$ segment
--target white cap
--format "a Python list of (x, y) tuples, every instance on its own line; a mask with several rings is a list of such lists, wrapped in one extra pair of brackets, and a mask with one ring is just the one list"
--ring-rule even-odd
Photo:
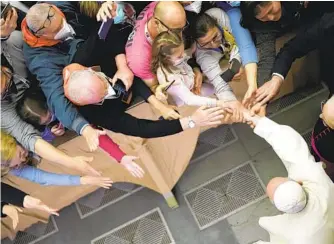
[(283, 212), (292, 214), (293, 213), (297, 213), (304, 209), (307, 203), (307, 199), (306, 194), (302, 186), (298, 183), (294, 181), (290, 180), (279, 185), (275, 191), (274, 196), (274, 203), (277, 209)]

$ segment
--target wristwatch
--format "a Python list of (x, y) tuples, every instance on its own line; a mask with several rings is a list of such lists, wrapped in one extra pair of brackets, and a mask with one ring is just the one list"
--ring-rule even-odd
[(196, 126), (196, 124), (194, 120), (189, 116), (188, 119), (188, 124), (189, 128), (195, 128)]

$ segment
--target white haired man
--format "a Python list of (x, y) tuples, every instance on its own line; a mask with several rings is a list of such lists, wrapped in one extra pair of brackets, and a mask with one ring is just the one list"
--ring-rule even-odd
[(334, 184), (325, 172), (321, 163), (317, 163), (311, 154), (305, 140), (294, 130), (290, 126), (280, 125), (265, 117), (260, 118), (259, 116), (252, 117), (246, 114), (244, 118), (255, 126), (254, 132), (269, 143), (280, 158), (288, 171), (288, 177), (275, 177), (267, 184), (267, 195), (277, 209), (283, 212), (284, 214), (270, 217), (262, 217), (259, 221), (260, 226), (268, 231), (270, 235), (270, 242), (257, 241), (257, 244), (271, 243), (274, 244), (334, 244)]

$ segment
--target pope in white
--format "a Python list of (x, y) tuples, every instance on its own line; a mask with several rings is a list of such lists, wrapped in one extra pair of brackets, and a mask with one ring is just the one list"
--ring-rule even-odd
[(260, 218), (259, 222), (260, 226), (269, 232), (270, 238), (270, 242), (257, 241), (256, 244), (272, 243), (273, 244), (334, 244), (334, 185), (323, 169), (322, 164), (315, 162), (314, 157), (310, 154), (309, 149), (304, 139), (295, 130), (288, 126), (280, 125), (265, 117), (260, 117), (256, 116), (252, 117), (245, 113), (245, 119), (255, 127), (254, 132), (269, 143), (280, 158), (287, 169), (288, 174), (288, 178), (278, 177), (274, 178), (267, 184), (267, 195), (277, 209), (284, 213), (280, 215)]

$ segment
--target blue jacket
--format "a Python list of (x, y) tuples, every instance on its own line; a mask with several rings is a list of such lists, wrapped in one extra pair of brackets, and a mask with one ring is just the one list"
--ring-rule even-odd
[(77, 45), (85, 40), (89, 36), (89, 32), (96, 23), (96, 22), (81, 14), (78, 6), (76, 2), (50, 2), (57, 6), (64, 14), (68, 23), (72, 26), (76, 33), (75, 38), (58, 44), (51, 47), (31, 47), (25, 43), (23, 49), (27, 65), (32, 74), (36, 75), (42, 89), (47, 99), (48, 106), (65, 127), (69, 128), (75, 131), (79, 134), (84, 126), (88, 124), (88, 123), (78, 112), (75, 106), (64, 96), (62, 72), (64, 67), (70, 64), (77, 50)]

